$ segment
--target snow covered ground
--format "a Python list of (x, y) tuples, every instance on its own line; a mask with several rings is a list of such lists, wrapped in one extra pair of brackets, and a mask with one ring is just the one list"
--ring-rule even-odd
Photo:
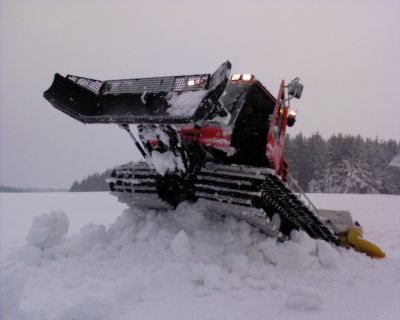
[(54, 320), (121, 319), (353, 319), (399, 319), (400, 309), (400, 196), (368, 195), (311, 194), (311, 198), (319, 208), (348, 209), (364, 227), (366, 238), (380, 245), (388, 254), (384, 260), (374, 260), (354, 251), (333, 247), (321, 241), (312, 240), (303, 233), (296, 233), (291, 241), (278, 243), (261, 235), (246, 224), (230, 219), (221, 219), (199, 206), (184, 203), (175, 211), (156, 213), (152, 211), (129, 210), (106, 193), (52, 193), (48, 194), (0, 194), (1, 267), (0, 272), (0, 319), (50, 319)]

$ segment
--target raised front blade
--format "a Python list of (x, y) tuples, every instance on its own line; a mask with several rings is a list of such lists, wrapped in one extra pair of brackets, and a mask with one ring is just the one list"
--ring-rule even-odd
[(144, 123), (173, 124), (195, 122), (205, 119), (214, 109), (226, 86), (232, 64), (228, 61), (221, 65), (213, 75), (207, 74), (135, 79), (101, 81), (70, 75), (66, 77), (56, 74), (53, 83), (49, 89), (44, 92), (44, 96), (54, 107), (84, 123), (112, 123), (125, 124)]

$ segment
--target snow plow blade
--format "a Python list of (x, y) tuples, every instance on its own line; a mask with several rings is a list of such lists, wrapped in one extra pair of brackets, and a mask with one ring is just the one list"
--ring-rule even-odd
[(193, 123), (203, 120), (219, 107), (219, 99), (224, 91), (230, 74), (231, 64), (228, 60), (220, 66), (213, 74), (201, 74), (191, 75), (102, 81), (69, 75), (64, 77), (59, 74), (55, 74), (54, 80), (50, 88), (44, 92), (44, 96), (55, 108), (84, 123), (147, 124), (145, 123), (168, 124)]

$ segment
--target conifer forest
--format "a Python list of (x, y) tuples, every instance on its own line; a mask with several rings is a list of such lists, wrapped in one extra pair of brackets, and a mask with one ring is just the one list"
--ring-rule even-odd
[[(365, 138), (358, 136), (339, 134), (334, 135), (325, 140), (318, 132), (307, 137), (300, 133), (293, 137), (288, 136), (286, 140), (285, 153), (289, 168), (290, 179), (294, 180), (305, 192), (322, 193), (359, 193), (364, 194), (368, 193), (375, 194), (379, 193), (388, 194), (400, 194), (400, 168), (389, 166), (390, 161), (400, 152), (400, 142), (393, 140), (385, 140)], [(105, 179), (110, 175), (112, 168), (104, 172), (92, 174), (79, 181), (75, 181), (69, 191), (107, 191), (108, 187)]]

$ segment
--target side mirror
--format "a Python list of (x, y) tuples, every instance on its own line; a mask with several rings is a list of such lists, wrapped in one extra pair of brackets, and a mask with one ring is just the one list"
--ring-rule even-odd
[(300, 99), (303, 89), (304, 86), (300, 83), (300, 79), (297, 77), (289, 83), (287, 89), (288, 87), (288, 92), (289, 96), (291, 96), (295, 98)]

